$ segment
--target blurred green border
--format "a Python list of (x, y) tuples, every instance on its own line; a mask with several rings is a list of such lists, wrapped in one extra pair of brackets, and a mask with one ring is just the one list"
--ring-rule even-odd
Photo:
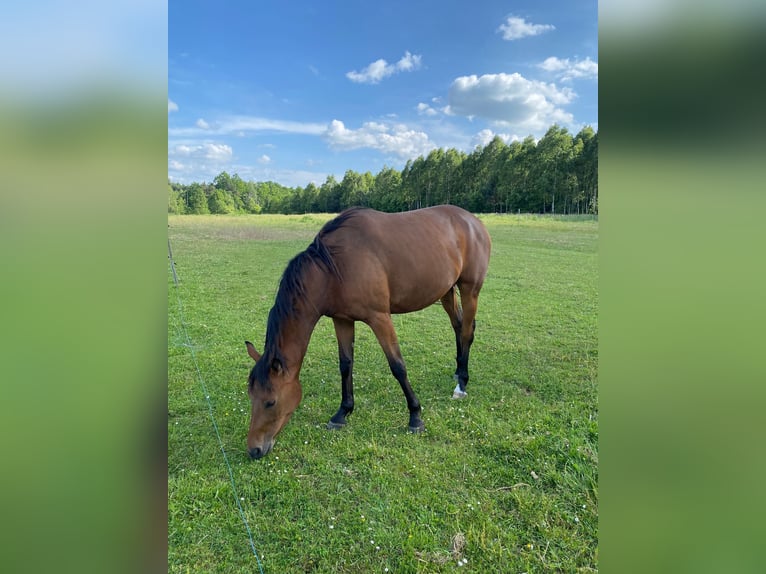
[(637, 4), (629, 2), (622, 8), (611, 2), (601, 5), (600, 36), (600, 320), (599, 324), (600, 442), (600, 569), (606, 572), (757, 572), (764, 564), (760, 519), (766, 509), (760, 491), (764, 476), (762, 408), (766, 367), (763, 363), (766, 265), (763, 214), (766, 207), (764, 118), (762, 62), (766, 46), (762, 8), (746, 3), (675, 3), (657, 7), (654, 16), (632, 17), (627, 12)]
[[(167, 4), (117, 2), (101, 5), (73, 2), (63, 10), (55, 3), (15, 6), (6, 13), (0, 47), (8, 57), (0, 65), (0, 267), (2, 397), (0, 401), (0, 442), (4, 456), (0, 485), (4, 572), (150, 572), (166, 570), (166, 452), (166, 310), (167, 62)], [(77, 53), (89, 56), (83, 62), (66, 59)], [(143, 34), (141, 46), (132, 42)]]
[[(764, 13), (758, 2), (628, 3), (612, 1), (600, 4), (600, 390), (600, 569), (606, 572), (752, 572), (761, 571), (764, 464), (762, 437), (764, 310), (764, 188)], [(166, 83), (138, 81), (129, 49), (116, 51), (108, 72), (26, 96), (25, 85), (4, 73), (0, 93), (0, 224), (3, 396), (0, 406), (4, 466), (0, 486), (6, 571), (108, 572), (165, 570), (165, 429), (166, 229)], [(114, 3), (92, 23), (93, 5), (76, 2), (66, 8), (92, 50), (135, 20), (134, 38), (142, 38), (147, 21), (164, 30), (168, 5), (158, 3), (155, 16), (129, 19), (130, 3)], [(24, 56), (13, 43), (35, 33), (21, 25), (1, 41), (17, 66)], [(167, 66), (163, 47), (142, 65)], [(63, 48), (37, 34), (42, 53)]]

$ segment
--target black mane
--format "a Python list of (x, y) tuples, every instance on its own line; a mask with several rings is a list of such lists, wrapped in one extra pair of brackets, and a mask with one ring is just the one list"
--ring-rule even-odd
[(249, 379), (251, 388), (256, 380), (263, 384), (268, 380), (268, 372), (275, 360), (280, 362), (283, 367), (285, 363), (278, 344), (278, 337), (284, 322), (292, 317), (295, 312), (294, 300), (307, 296), (306, 286), (303, 279), (308, 266), (315, 265), (326, 273), (343, 280), (334, 259), (334, 252), (324, 243), (324, 238), (343, 226), (363, 208), (350, 208), (326, 223), (306, 249), (295, 256), (288, 264), (281, 278), (274, 304), (268, 315), (265, 346), (263, 354), (252, 370)]

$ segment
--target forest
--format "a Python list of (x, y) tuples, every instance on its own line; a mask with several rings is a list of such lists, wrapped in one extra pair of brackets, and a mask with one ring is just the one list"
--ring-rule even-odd
[(598, 214), (598, 133), (588, 126), (574, 136), (565, 128), (553, 124), (537, 143), (532, 136), (507, 144), (498, 135), (484, 146), (477, 146), (470, 154), (454, 149), (434, 149), (427, 156), (408, 161), (401, 171), (385, 166), (376, 175), (348, 170), (340, 182), (330, 174), (320, 186), (310, 183), (305, 187), (290, 188), (277, 183), (244, 181), (237, 174), (219, 173), (211, 183), (168, 183), (168, 212), (183, 214), (272, 213), (290, 214), (311, 213), (337, 213), (350, 206), (365, 206), (388, 212), (395, 212), (442, 204), (454, 204), (476, 213)]

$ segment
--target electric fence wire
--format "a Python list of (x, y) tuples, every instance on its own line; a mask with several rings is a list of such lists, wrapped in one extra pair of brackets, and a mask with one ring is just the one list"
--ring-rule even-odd
[(184, 309), (179, 289), (179, 282), (172, 251), (170, 239), (168, 237), (168, 257), (175, 287), (181, 331), (185, 342), (184, 345), (189, 349), (202, 391), (207, 403), (209, 414), (229, 476), (235, 502), (241, 519), (244, 524), (248, 537), (250, 546), (255, 557), (261, 574), (265, 573), (255, 545), (253, 535), (241, 504), (232, 469), (225, 450), (214, 414), (209, 392), (197, 360), (195, 350), (188, 332), (184, 315)]

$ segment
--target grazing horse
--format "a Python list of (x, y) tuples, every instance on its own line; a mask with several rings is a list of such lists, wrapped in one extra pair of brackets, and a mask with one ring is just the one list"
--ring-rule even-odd
[[(355, 321), (362, 321), (372, 329), (387, 358), (391, 371), (403, 390), (409, 411), (409, 430), (416, 433), (424, 430), (420, 403), (410, 384), (391, 315), (418, 311), (440, 300), (449, 317), (455, 333), (457, 352), (456, 385), (452, 398), (466, 397), (469, 353), (474, 337), (477, 300), (487, 271), (491, 246), (490, 237), (484, 226), (475, 216), (456, 206), (444, 205), (407, 212), (391, 214), (364, 208), (350, 208), (324, 225), (308, 248), (290, 260), (281, 278), (275, 302), (268, 316), (264, 353), (260, 354), (249, 340), (245, 342), (249, 354), (256, 362), (249, 375), (248, 391), (251, 402), (251, 418), (247, 441), (249, 455), (256, 460), (271, 451), (275, 437), (289, 420), (302, 398), (299, 374), (312, 332), (321, 316), (332, 317), (338, 344), (342, 395), (340, 407), (328, 424), (329, 429), (342, 429), (354, 407), (352, 372), (354, 357)], [(456, 289), (460, 292), (461, 306), (457, 300)]]

